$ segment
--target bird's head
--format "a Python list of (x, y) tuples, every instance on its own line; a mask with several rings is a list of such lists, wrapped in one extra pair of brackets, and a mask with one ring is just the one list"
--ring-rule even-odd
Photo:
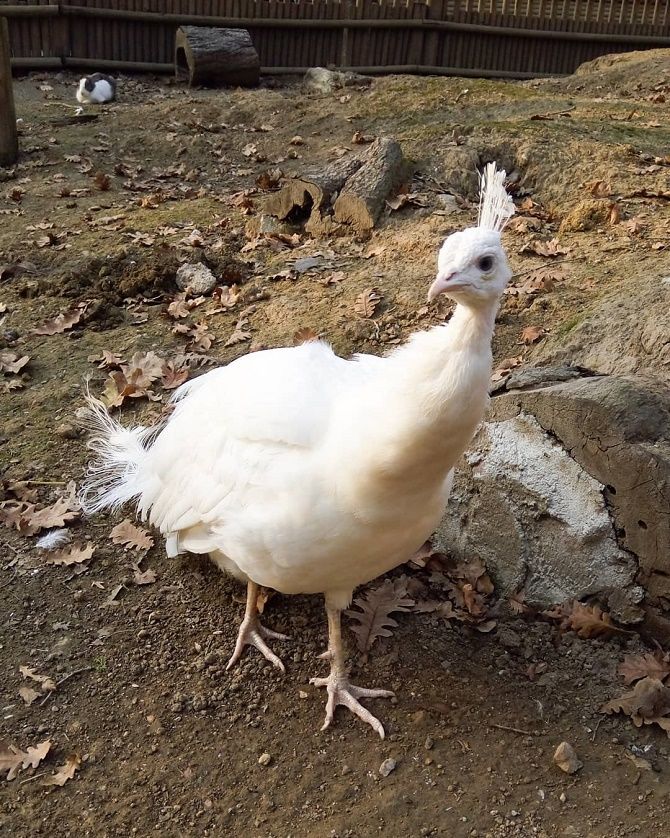
[(478, 226), (451, 234), (443, 243), (438, 256), (438, 270), (437, 275), (428, 292), (428, 299), (432, 300), (441, 294), (445, 294), (456, 301), (472, 307), (492, 304), (499, 299), (512, 274), (501, 240), (501, 232), (507, 220), (515, 211), (513, 201), (504, 188), (505, 172), (496, 170), (495, 164), (488, 164), (482, 177), (482, 182)]

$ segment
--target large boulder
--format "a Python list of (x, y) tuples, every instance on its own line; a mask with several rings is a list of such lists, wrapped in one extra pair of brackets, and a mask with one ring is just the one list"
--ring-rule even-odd
[(670, 421), (670, 391), (662, 383), (624, 376), (588, 376), (569, 368), (536, 368), (515, 375), (493, 396), (489, 420), (481, 427), (458, 473), (452, 499), (439, 534), (447, 548), (461, 557), (480, 556), (488, 565), (505, 593), (524, 588), (528, 600), (543, 606), (568, 598), (598, 594), (621, 621), (635, 622), (646, 616), (637, 605), (646, 591), (647, 619), (670, 637), (670, 612), (665, 609), (670, 599), (670, 443), (666, 437)]

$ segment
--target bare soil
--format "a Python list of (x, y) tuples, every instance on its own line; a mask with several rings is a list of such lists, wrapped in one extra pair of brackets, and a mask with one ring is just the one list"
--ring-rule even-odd
[[(603, 96), (594, 77), (520, 83), (401, 77), (380, 78), (368, 89), (350, 89), (325, 97), (304, 94), (297, 81), (269, 82), (255, 91), (193, 91), (156, 79), (122, 79), (117, 103), (94, 111), (95, 121), (71, 123), (75, 77), (35, 75), (16, 82), (17, 114), (21, 119), (21, 162), (0, 177), (0, 349), (31, 357), (22, 373), (3, 377), (25, 385), (0, 395), (1, 478), (8, 499), (15, 481), (28, 481), (44, 505), (83, 473), (88, 453), (76, 417), (86, 376), (97, 394), (108, 376), (91, 359), (108, 349), (125, 357), (152, 349), (167, 359), (185, 351), (187, 338), (174, 332), (165, 307), (175, 295), (174, 274), (180, 261), (205, 261), (223, 285), (239, 284), (240, 300), (226, 312), (210, 300), (185, 320), (204, 320), (214, 341), (207, 354), (219, 364), (262, 346), (288, 345), (306, 327), (326, 337), (340, 353), (384, 351), (415, 329), (442, 321), (451, 311), (447, 300), (424, 304), (439, 245), (444, 235), (473, 221), (475, 187), (465, 160), (499, 159), (514, 174), (523, 223), (504, 234), (518, 285), (549, 264), (550, 290), (507, 295), (493, 345), (497, 362), (542, 360), (543, 345), (573, 331), (602, 296), (630, 286), (631, 276), (668, 276), (670, 91), (641, 59), (634, 60), (628, 83)], [(516, 618), (502, 602), (496, 607), (497, 628), (488, 635), (427, 614), (400, 614), (394, 635), (374, 646), (367, 662), (349, 646), (355, 682), (394, 688), (396, 700), (371, 702), (388, 730), (385, 741), (341, 709), (331, 729), (321, 733), (325, 698), (307, 682), (326, 667), (316, 659), (326, 641), (323, 609), (318, 597), (272, 597), (265, 622), (292, 637), (280, 648), (288, 673), (282, 677), (252, 649), (232, 672), (225, 671), (242, 611), (240, 587), (200, 557), (166, 559), (159, 543), (142, 560), (159, 576), (153, 585), (134, 586), (131, 558), (107, 537), (120, 515), (76, 522), (69, 529), (98, 548), (84, 573), (47, 565), (34, 540), (5, 527), (0, 558), (2, 739), (23, 749), (49, 738), (53, 749), (42, 765), (0, 785), (0, 830), (13, 836), (207, 835), (294, 836), (569, 836), (595, 838), (664, 834), (670, 813), (670, 743), (662, 731), (598, 713), (600, 704), (622, 691), (616, 669), (625, 652), (643, 648), (638, 636), (583, 640), (537, 617)], [(347, 153), (355, 133), (398, 138), (416, 173), (403, 189), (420, 197), (384, 217), (369, 242), (343, 235), (315, 241), (294, 226), (257, 239), (264, 194), (255, 181), (267, 169), (295, 173)], [(22, 664), (63, 682), (54, 693), (25, 707), (18, 693)], [(46, 320), (84, 301), (89, 307), (74, 329), (50, 337), (31, 333)], [(79, 773), (62, 787), (43, 788), (42, 780), (73, 751), (83, 757)], [(563, 774), (552, 762), (553, 749), (567, 739), (585, 765), (576, 775)], [(156, 419), (162, 404), (133, 399), (120, 410), (124, 423)], [(383, 298), (373, 318), (355, 314), (356, 297), (374, 287)], [(539, 256), (532, 242), (556, 239), (563, 254)], [(531, 347), (520, 336), (531, 325), (549, 334)], [(241, 318), (251, 338), (238, 344), (228, 341)], [(560, 224), (584, 202), (584, 223)], [(311, 255), (319, 261), (310, 270), (288, 270)], [(378, 769), (387, 757), (398, 763), (385, 778)], [(457, 194), (456, 209), (441, 196)]]

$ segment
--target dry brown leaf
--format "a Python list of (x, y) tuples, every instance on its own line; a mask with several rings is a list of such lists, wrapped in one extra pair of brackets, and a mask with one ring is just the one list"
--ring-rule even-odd
[(111, 186), (111, 179), (108, 175), (101, 171), (97, 171), (93, 177), (94, 185), (101, 191), (108, 191)]
[(54, 335), (68, 330), (79, 323), (86, 310), (86, 306), (82, 306), (59, 314), (54, 318), (45, 322), (39, 327), (32, 330), (32, 334), (43, 335)]
[(18, 692), (21, 697), (27, 706), (29, 706), (38, 698), (42, 697), (42, 693), (30, 687), (23, 686), (19, 688)]
[(175, 389), (186, 381), (190, 373), (188, 366), (178, 367), (174, 361), (168, 361), (163, 364), (161, 383), (164, 389), (169, 390)]
[(110, 537), (113, 543), (123, 545), (125, 550), (133, 549), (140, 550), (150, 549), (154, 543), (153, 537), (144, 529), (136, 526), (130, 520), (126, 519), (114, 527), (110, 533)]
[(52, 691), (56, 690), (57, 686), (54, 680), (49, 676), (47, 676), (36, 673), (34, 669), (24, 666), (20, 666), (19, 671), (24, 678), (30, 679), (39, 683), (42, 691)]
[(611, 185), (608, 181), (598, 180), (593, 180), (585, 183), (584, 186), (587, 191), (594, 197), (599, 198), (609, 197), (612, 193)]
[(0, 352), (0, 372), (5, 372), (11, 374), (18, 374), (23, 367), (30, 361), (30, 357), (26, 355), (19, 357), (19, 355), (15, 353), (7, 351)]
[(0, 744), (0, 773), (7, 771), (6, 780), (10, 781), (16, 778), (20, 771), (29, 767), (37, 768), (40, 763), (47, 755), (51, 746), (51, 740), (47, 740), (33, 747), (28, 747), (27, 751), (23, 752), (12, 745), (8, 745)]
[(90, 541), (86, 546), (82, 547), (75, 546), (70, 549), (66, 549), (54, 551), (49, 554), (46, 560), (47, 564), (63, 566), (68, 566), (85, 562), (91, 559), (96, 549), (96, 547)]
[(521, 331), (521, 341), (526, 345), (530, 345), (539, 341), (546, 333), (542, 327), (534, 326), (528, 326)]
[(305, 327), (296, 331), (293, 336), (293, 345), (299, 345), (308, 342), (319, 340), (319, 334), (309, 327)]
[(535, 295), (553, 291), (556, 283), (565, 279), (565, 270), (560, 266), (542, 266), (524, 274), (524, 279), (519, 283), (515, 283), (507, 286), (504, 293), (509, 296), (522, 295), (522, 294)]
[(613, 226), (619, 223), (621, 219), (621, 209), (619, 205), (613, 202), (610, 207), (609, 220), (609, 225)]
[(152, 569), (148, 569), (142, 572), (137, 566), (134, 571), (133, 581), (135, 585), (141, 586), (145, 585), (152, 584), (157, 580), (157, 573)]
[(355, 312), (362, 317), (367, 318), (372, 318), (381, 300), (381, 295), (373, 288), (369, 288), (360, 293), (356, 299), (354, 306)]
[(560, 621), (560, 628), (565, 631), (572, 630), (584, 639), (588, 639), (616, 633), (625, 634), (631, 633), (614, 624), (609, 614), (597, 605), (588, 605), (575, 600), (570, 600), (541, 613), (548, 618)]
[(275, 596), (276, 592), (272, 589), (260, 586), (262, 587), (259, 587), (256, 601), (257, 610), (259, 614), (263, 613), (268, 602), (271, 599)]
[(61, 787), (69, 780), (73, 778), (80, 767), (81, 759), (78, 754), (71, 754), (66, 758), (66, 762), (58, 768), (57, 773), (44, 779), (43, 785), (48, 786), (57, 786)]
[(510, 608), (514, 614), (519, 614), (527, 613), (532, 610), (525, 602), (525, 591), (521, 590), (511, 595), (508, 601)]
[(118, 368), (123, 364), (123, 360), (121, 357), (109, 350), (103, 350), (99, 356), (93, 355), (88, 357), (89, 361), (97, 363), (99, 369), (105, 369)]
[(518, 356), (511, 358), (507, 358), (500, 362), (500, 366), (495, 370), (493, 372), (491, 376), (491, 381), (494, 382), (499, 381), (506, 377), (511, 371), (523, 363), (523, 356)]
[(624, 682), (629, 685), (635, 681), (647, 677), (662, 681), (670, 674), (670, 653), (664, 654), (658, 651), (653, 653), (645, 653), (641, 655), (627, 655), (618, 668), (618, 673), (624, 678)]
[(636, 683), (632, 691), (624, 694), (602, 705), (599, 712), (610, 714), (621, 712), (630, 717), (636, 726), (640, 727), (644, 724), (658, 724), (670, 735), (670, 689), (661, 680), (647, 677)]
[(352, 604), (358, 607), (360, 611), (350, 609), (345, 612), (350, 618), (358, 621), (358, 625), (352, 625), (351, 629), (357, 637), (357, 644), (360, 651), (365, 652), (369, 651), (376, 639), (380, 637), (390, 637), (393, 633), (388, 629), (397, 627), (398, 623), (388, 615), (394, 611), (406, 612), (416, 603), (408, 596), (405, 580), (401, 578), (395, 580), (387, 579), (380, 585), (373, 589), (367, 591), (361, 596), (355, 598)]
[(636, 216), (622, 223), (622, 227), (628, 232), (635, 235), (642, 231), (646, 227), (640, 217)]
[(80, 514), (80, 510), (73, 495), (59, 498), (52, 506), (37, 510), (35, 504), (23, 502), (7, 501), (0, 503), (0, 522), (6, 526), (15, 529), (25, 536), (31, 536), (43, 529), (47, 529), (63, 527), (66, 521), (75, 520)]
[(251, 334), (249, 331), (245, 331), (245, 327), (248, 326), (248, 318), (240, 318), (236, 324), (233, 332), (223, 346), (227, 347), (235, 345), (239, 343), (247, 341), (251, 339)]
[(560, 246), (559, 241), (556, 237), (548, 241), (534, 240), (525, 245), (520, 249), (519, 253), (531, 253), (545, 257), (553, 257), (566, 254), (570, 251)]

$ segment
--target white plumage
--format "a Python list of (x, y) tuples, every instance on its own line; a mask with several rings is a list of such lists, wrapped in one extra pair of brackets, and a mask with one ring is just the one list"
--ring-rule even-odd
[(109, 417), (100, 403), (88, 398), (97, 435), (91, 444), (97, 454), (81, 501), (92, 512), (135, 499), (140, 515), (164, 533), (169, 556), (184, 551), (207, 554), (223, 569), (248, 583), (247, 609), (231, 664), (238, 659), (245, 644), (256, 645), (273, 664), (284, 668), (262, 637), (275, 636), (259, 625), (255, 605), (258, 584), (286, 593), (325, 593), (329, 621), (331, 674), (314, 682), (328, 688), (327, 727), (337, 704), (344, 704), (384, 735), (382, 724), (359, 703), (358, 698), (391, 695), (385, 690), (363, 690), (348, 683), (340, 637), (340, 610), (348, 606), (354, 588), (405, 561), (432, 534), (445, 509), (455, 465), (470, 440), (485, 411), (492, 362), (491, 337), (500, 296), (511, 274), (498, 234), (510, 212), (502, 177), (492, 170), (484, 177), (482, 203), (498, 207), (484, 225), (451, 235), (440, 250), (437, 275), (428, 296), (447, 293), (460, 302), (448, 324), (415, 335), (385, 359), (361, 354), (344, 361), (322, 341), (250, 354), (184, 385), (177, 391), (175, 410), (163, 427), (125, 429)]

